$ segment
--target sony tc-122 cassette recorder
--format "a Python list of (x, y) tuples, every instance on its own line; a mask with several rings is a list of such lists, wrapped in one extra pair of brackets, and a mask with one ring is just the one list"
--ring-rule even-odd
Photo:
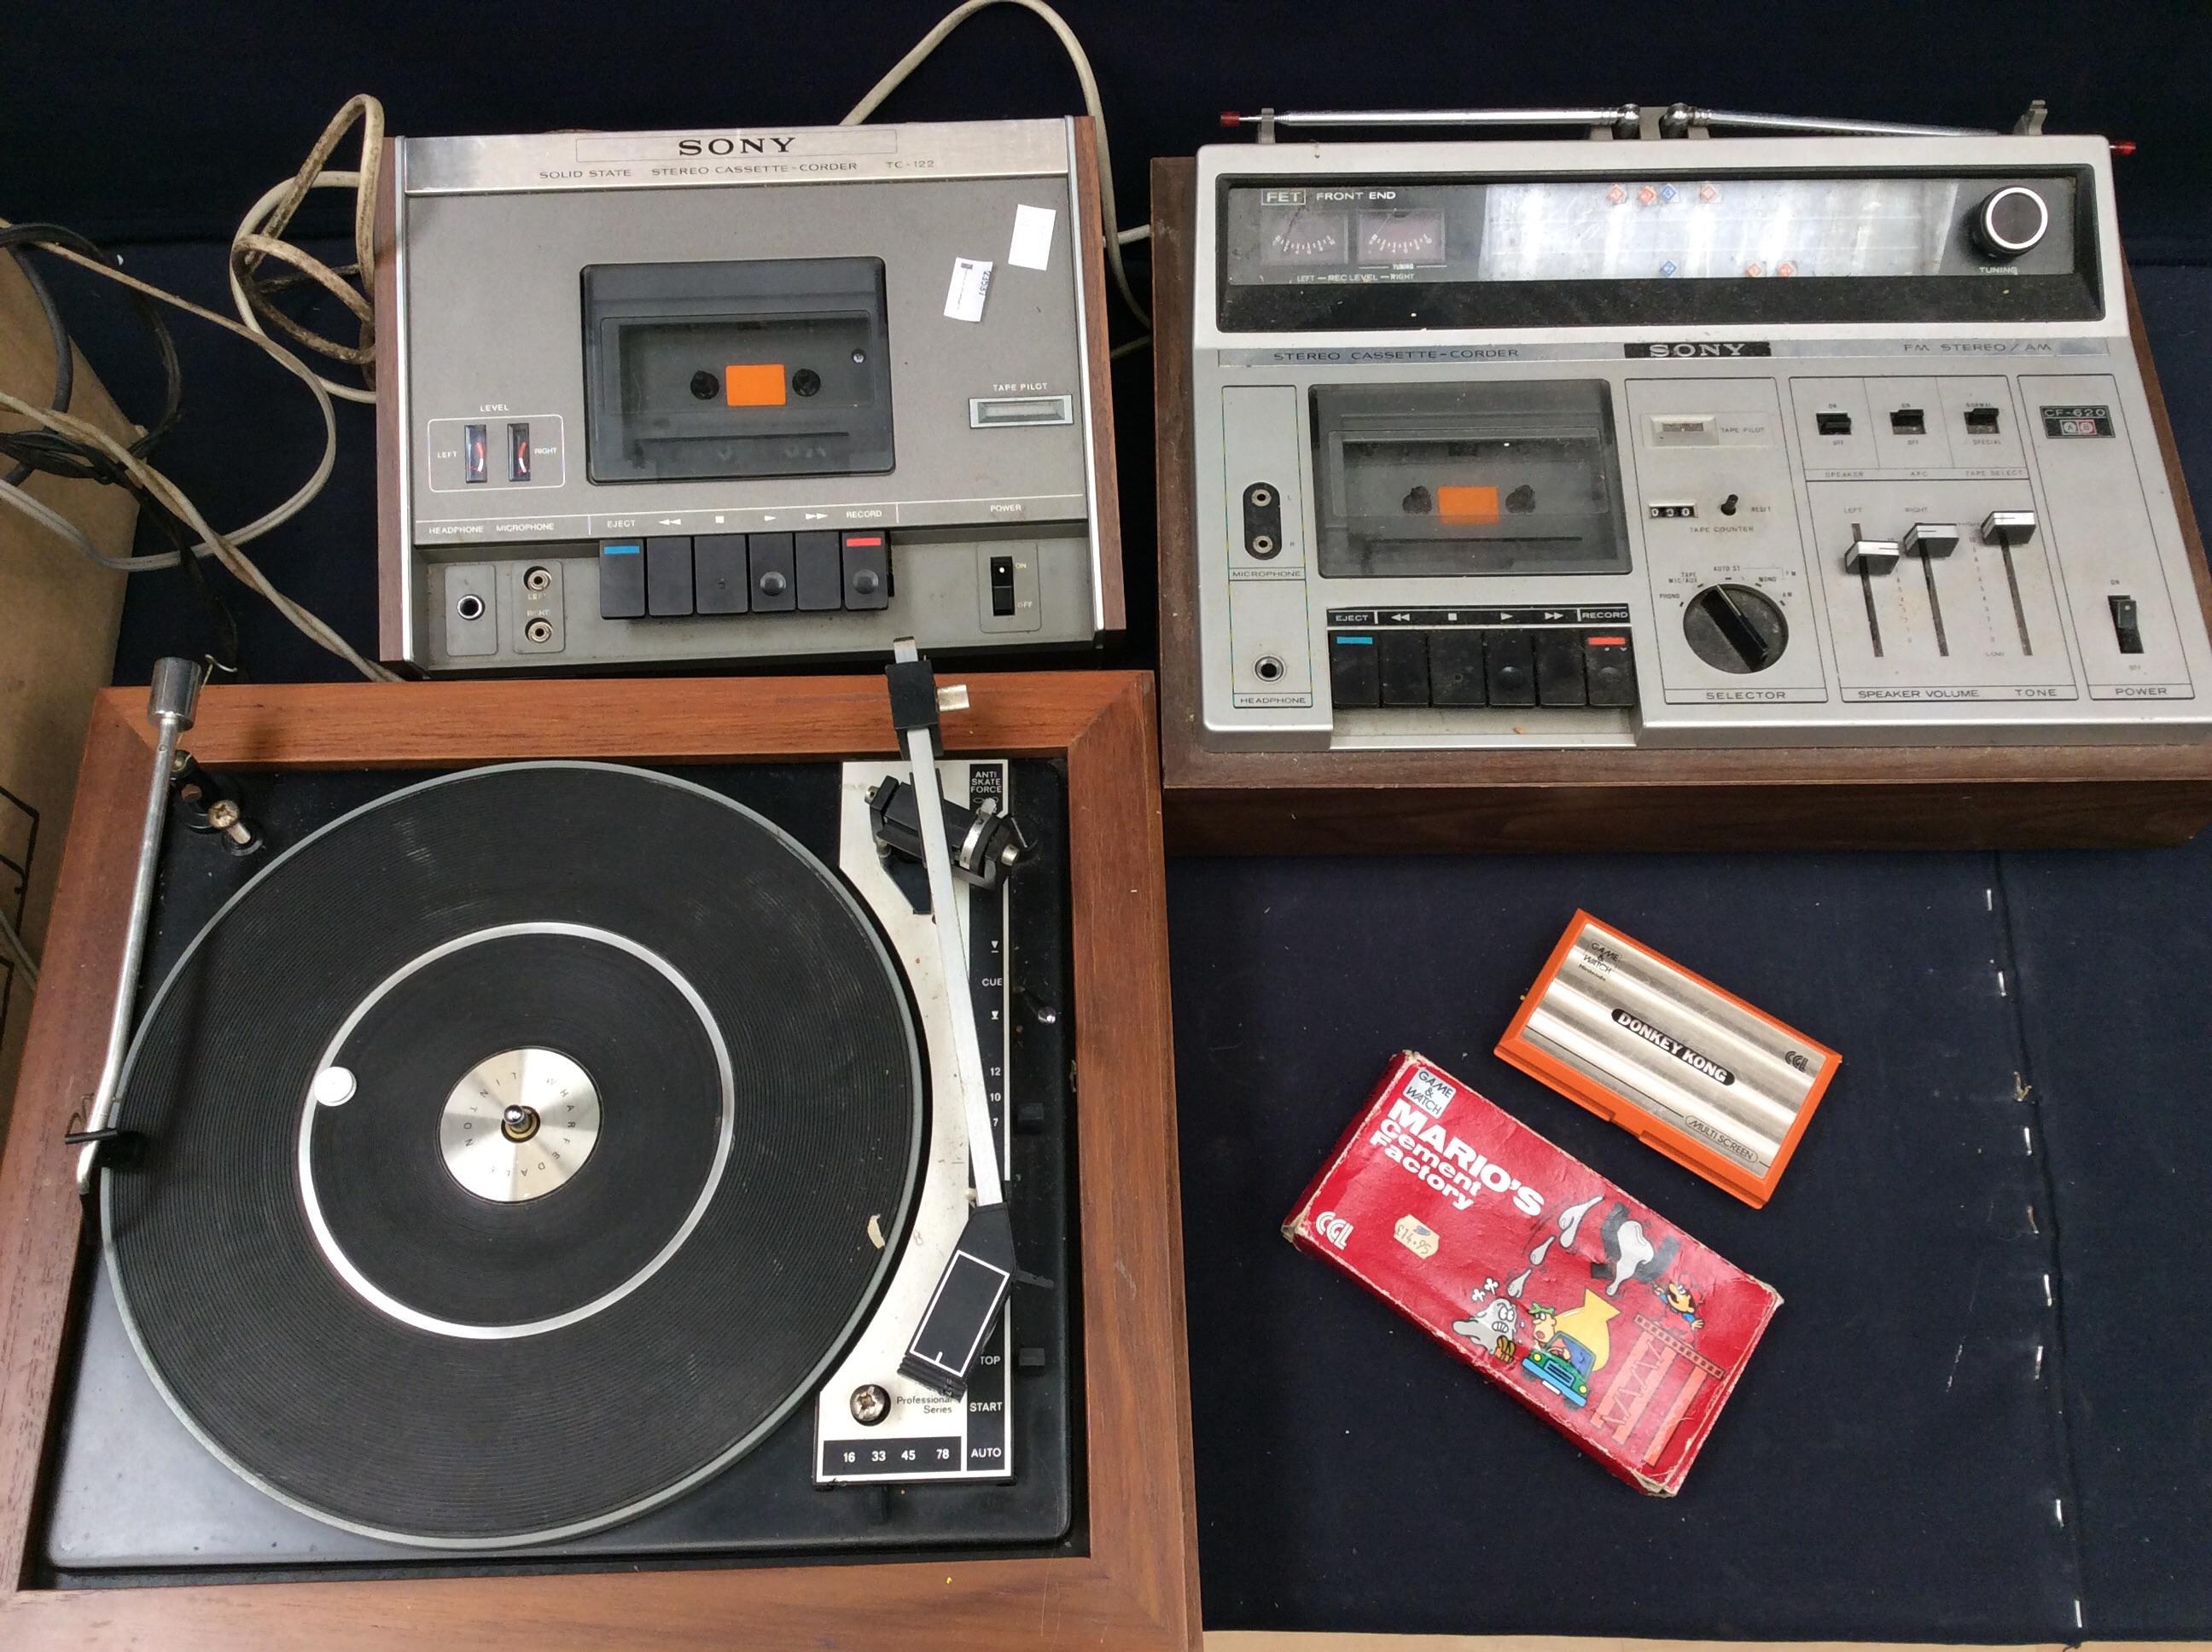
[(2212, 724), (2212, 648), (2130, 333), (2106, 143), (2091, 137), (1948, 134), (1711, 137), (1692, 142), (1284, 142), (1206, 149), (1199, 155), (1191, 370), (1202, 744), (1215, 750), (2147, 743), (2200, 738)]
[(379, 272), (381, 638), (385, 658), (429, 671), (594, 670), (700, 660), (757, 661), (888, 653), (899, 635), (944, 652), (1085, 647), (1122, 625), (1095, 149), (1088, 120), (1025, 121), (395, 140), (389, 155)]

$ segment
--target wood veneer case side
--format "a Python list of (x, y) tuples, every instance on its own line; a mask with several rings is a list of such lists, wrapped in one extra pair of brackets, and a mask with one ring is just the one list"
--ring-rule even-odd
[[(1153, 1540), (1135, 1548), (1093, 1543), (1093, 1552), (1133, 1587), (1166, 1644), (1196, 1647), (1200, 1632), (1198, 1552), (1185, 1315), (1160, 797), (1153, 762), (1158, 734), (1151, 681), (1140, 677), (1069, 746), (1071, 872), (1079, 1044), (1089, 1017), (1089, 1055), (1079, 1059), (1078, 1103), (1091, 1473), (1090, 1492), (1093, 1530), (1142, 1531)], [(1164, 1478), (1153, 1467), (1168, 1461), (1177, 1469)]]
[(1100, 604), (1104, 630), (1118, 634), (1127, 629), (1126, 589), (1115, 435), (1109, 311), (1111, 305), (1104, 269), (1104, 226), (1096, 124), (1089, 116), (1073, 118), (1076, 166), (1071, 194), (1077, 222), (1071, 227), (1082, 288), (1086, 321), (1085, 360), (1091, 386), (1090, 414), (1096, 492), (1095, 519), (1099, 550)]
[[(1163, 784), (1171, 791), (1202, 759), (1196, 726), (1200, 695), (1194, 492), (1190, 469), (1193, 449), (1191, 362), (1188, 344), (1194, 286), (1195, 161), (1188, 158), (1155, 159), (1152, 166), (1153, 344), (1157, 452), (1158, 620), (1161, 690)], [(1172, 800), (1169, 824), (1173, 841)]]
[(74, 1180), (76, 1154), (61, 1138), (80, 1121), (98, 1082), (132, 892), (131, 879), (149, 770), (148, 751), (107, 694), (94, 707), (55, 897), (40, 991), (35, 998), (13, 1115), (0, 1164), (0, 1587), (19, 1588), (28, 1563), (30, 1534), (82, 1227), (82, 1210)]
[(398, 153), (397, 139), (387, 137), (383, 143), (375, 205), (373, 287), (377, 493), (377, 550), (379, 659), (395, 666), (404, 663), (404, 607), (408, 598), (404, 578), (404, 539), (409, 529), (400, 512), (400, 480), (406, 437), (401, 428), (398, 389), (402, 343), (398, 309)]
[[(880, 677), (441, 682), (394, 684), (336, 683), (212, 688), (203, 693), (189, 745), (207, 762), (234, 767), (449, 767), (526, 757), (602, 757), (639, 762), (718, 762), (895, 754), (885, 686)], [(948, 671), (945, 681), (971, 684), (971, 706), (942, 717), (948, 744), (1013, 756), (1059, 756), (1071, 729), (1082, 727), (1121, 692), (1130, 673), (1052, 672), (963, 675)], [(134, 716), (142, 691), (110, 689), (102, 696)]]
[(2120, 847), (2166, 847), (2188, 841), (2212, 811), (2212, 787), (2198, 778), (2106, 786), (2076, 780), (1906, 786), (1894, 783), (1700, 786), (1550, 783), (1531, 786), (1428, 784), (1358, 790), (1341, 786), (1187, 789), (1167, 796), (1169, 840), (1181, 854), (1666, 851), (1724, 852)]

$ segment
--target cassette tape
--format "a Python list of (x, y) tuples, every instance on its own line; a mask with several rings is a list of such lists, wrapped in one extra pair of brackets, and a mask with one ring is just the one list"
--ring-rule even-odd
[(1840, 1063), (1840, 1054), (1585, 913), (1578, 910), (1496, 1049), (1502, 1058), (1755, 1207), (1765, 1204)]
[(877, 473), (893, 470), (894, 456), (884, 262), (872, 257), (592, 265), (582, 270), (588, 465), (592, 482)]

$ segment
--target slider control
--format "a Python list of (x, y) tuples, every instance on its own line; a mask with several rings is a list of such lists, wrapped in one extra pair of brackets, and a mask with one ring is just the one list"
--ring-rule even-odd
[(1985, 519), (1979, 531), (1984, 544), (1999, 547), (2023, 657), (2033, 655), (2033, 649), (2013, 553), (2014, 547), (2027, 545), (2035, 536), (2037, 521), (2034, 512), (2027, 510), (1992, 511)]
[(1958, 525), (1948, 524), (1918, 523), (1907, 529), (1902, 541), (1902, 554), (1926, 558), (1947, 557), (1955, 550), (1960, 537)]
[(1853, 542), (1844, 553), (1844, 566), (1847, 572), (1857, 574), (1887, 574), (1893, 571), (1900, 554), (1900, 546), (1898, 541), (1867, 539), (1862, 537), (1858, 525), (1853, 524)]

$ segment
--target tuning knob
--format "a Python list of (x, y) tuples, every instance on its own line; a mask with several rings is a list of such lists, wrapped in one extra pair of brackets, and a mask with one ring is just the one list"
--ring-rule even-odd
[(1765, 594), (1744, 586), (1723, 584), (1705, 588), (1690, 600), (1684, 616), (1685, 638), (1698, 658), (1716, 669), (1733, 674), (1751, 674), (1765, 669), (1779, 658), (1787, 644), (1787, 624), (1778, 607)]
[(1972, 211), (1969, 224), (1971, 238), (1987, 258), (2006, 262), (2021, 256), (2039, 243), (2050, 227), (2050, 212), (2046, 203), (2037, 191), (2021, 185), (2010, 185), (1992, 192)]

